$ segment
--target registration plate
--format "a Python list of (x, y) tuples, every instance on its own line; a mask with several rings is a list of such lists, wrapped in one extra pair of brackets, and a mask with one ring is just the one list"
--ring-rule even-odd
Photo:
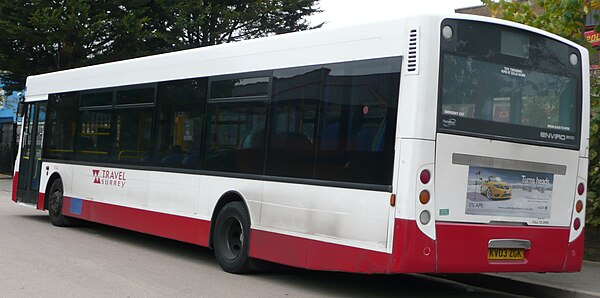
[(524, 258), (524, 249), (522, 248), (488, 248), (488, 260), (523, 260)]

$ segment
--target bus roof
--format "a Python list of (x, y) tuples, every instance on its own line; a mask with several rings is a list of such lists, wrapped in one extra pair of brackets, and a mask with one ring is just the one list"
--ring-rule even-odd
[[(249, 72), (305, 65), (310, 65), (403, 55), (407, 47), (406, 28), (437, 29), (442, 19), (449, 18), (478, 20), (503, 24), (534, 31), (575, 45), (566, 40), (543, 31), (515, 23), (484, 17), (462, 14), (449, 14), (406, 17), (375, 23), (336, 28), (310, 30), (224, 44), (143, 57), (31, 76), (27, 78), (26, 101), (46, 100), (48, 94), (140, 84), (189, 78)], [(435, 37), (433, 45), (439, 43)]]

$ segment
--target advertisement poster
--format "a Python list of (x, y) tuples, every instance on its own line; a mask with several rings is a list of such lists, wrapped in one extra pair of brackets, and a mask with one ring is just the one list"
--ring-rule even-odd
[(553, 188), (553, 174), (523, 171), (499, 169), (480, 167), (469, 167), (466, 207), (466, 214), (477, 215), (490, 215), (512, 217), (535, 218), (541, 219), (550, 217), (552, 192)]

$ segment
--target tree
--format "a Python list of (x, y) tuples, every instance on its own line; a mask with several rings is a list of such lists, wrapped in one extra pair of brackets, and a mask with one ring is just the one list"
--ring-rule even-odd
[[(578, 43), (588, 48), (595, 54), (595, 50), (591, 48), (584, 36), (585, 16), (593, 9), (600, 9), (600, 0), (563, 0), (559, 1), (553, 0), (517, 1), (508, 2), (503, 0), (496, 2), (489, 0), (481, 0), (490, 10), (492, 16), (533, 26), (553, 33)], [(590, 135), (589, 166), (587, 194), (586, 220), (588, 224), (596, 226), (600, 225), (600, 119), (600, 74), (592, 73), (590, 78), (591, 86), (591, 112)], [(600, 25), (596, 25), (596, 31), (600, 32)]]
[(47, 72), (183, 49), (205, 46), (282, 33), (312, 29), (305, 17), (320, 12), (316, 7), (318, 0), (120, 0), (13, 0), (0, 2), (0, 51), (0, 79), (4, 84), (4, 90), (11, 91), (23, 90), (26, 76)]

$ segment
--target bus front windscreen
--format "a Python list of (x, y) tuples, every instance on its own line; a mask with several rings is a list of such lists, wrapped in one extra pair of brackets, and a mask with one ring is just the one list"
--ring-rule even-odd
[(534, 33), (498, 25), (471, 21), (453, 20), (446, 20), (442, 23), (440, 88), (439, 93), (440, 98), (438, 126), (438, 131), (528, 143), (543, 144), (558, 147), (578, 149), (581, 112), (581, 61), (579, 53), (576, 49), (562, 42)]

